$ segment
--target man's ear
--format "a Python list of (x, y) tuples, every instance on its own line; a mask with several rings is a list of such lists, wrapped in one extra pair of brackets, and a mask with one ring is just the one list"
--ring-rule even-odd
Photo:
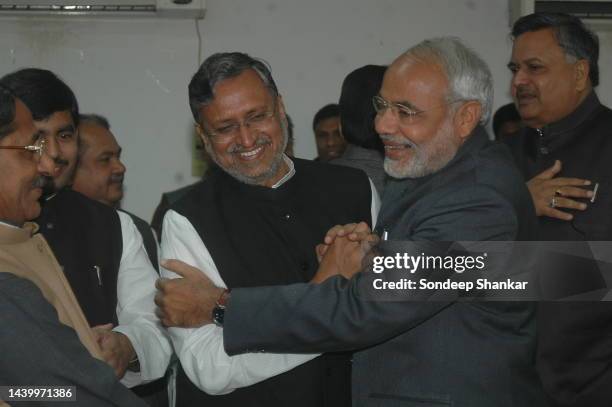
[(195, 125), (196, 134), (197, 133), (201, 141), (205, 147), (208, 147), (209, 139), (206, 135), (204, 130), (201, 124), (197, 123)]
[(472, 132), (479, 123), (482, 115), (482, 107), (480, 102), (471, 100), (463, 103), (456, 111), (454, 119), (455, 130), (457, 135), (464, 141)]
[(279, 115), (280, 118), (284, 120), (286, 120), (286, 113), (282, 96), (279, 93), (276, 98), (277, 108)]
[(583, 59), (576, 62), (574, 66), (575, 79), (576, 85), (576, 89), (579, 93), (583, 91), (587, 88), (589, 81), (589, 76), (590, 70), (589, 65), (587, 60)]

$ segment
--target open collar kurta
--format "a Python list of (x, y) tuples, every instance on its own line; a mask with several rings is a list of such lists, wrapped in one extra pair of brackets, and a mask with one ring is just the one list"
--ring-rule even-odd
[(38, 227), (35, 223), (26, 223), (21, 229), (4, 224), (0, 224), (0, 272), (8, 272), (27, 279), (31, 281), (39, 287), (45, 297), (56, 309), (60, 321), (74, 329), (77, 333), (81, 342), (88, 350), (92, 356), (101, 359), (101, 352), (93, 334), (68, 282), (56, 259), (43, 236), (39, 234), (34, 235)]

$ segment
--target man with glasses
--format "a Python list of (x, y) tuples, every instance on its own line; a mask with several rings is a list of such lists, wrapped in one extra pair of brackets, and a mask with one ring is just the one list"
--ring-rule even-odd
[[(208, 153), (216, 165), (202, 182), (171, 206), (164, 219), (162, 238), (162, 259), (179, 259), (198, 267), (218, 284), (229, 288), (260, 285), (273, 285), (310, 281), (314, 276), (318, 266), (314, 248), (323, 238), (327, 230), (338, 223), (366, 220), (371, 225), (375, 217), (377, 196), (364, 173), (353, 169), (326, 165), (288, 157), (284, 152), (289, 138), (284, 104), (268, 68), (263, 62), (241, 53), (221, 53), (210, 56), (202, 65), (189, 84), (189, 99), (197, 130)], [(230, 357), (223, 351), (221, 329), (211, 326), (196, 330), (179, 328), (169, 330), (182, 366), (177, 382), (177, 406), (340, 406), (349, 404), (349, 361), (346, 355), (247, 355)], [(180, 301), (189, 303), (192, 296), (184, 295)], [(162, 290), (168, 281), (158, 284)]]
[[(542, 406), (542, 394), (534, 367), (535, 330), (532, 306), (528, 303), (413, 301), (427, 294), (410, 291), (399, 302), (371, 296), (372, 273), (358, 273), (349, 280), (337, 275), (320, 284), (296, 284), (280, 287), (237, 288), (228, 293), (198, 275), (193, 268), (178, 263), (173, 266), (188, 277), (168, 284), (163, 301), (158, 300), (165, 324), (198, 327), (223, 314), (224, 347), (229, 354), (249, 352), (303, 352), (360, 349), (353, 358), (353, 404), (361, 406), (417, 406), (491, 407)], [(487, 65), (456, 38), (437, 38), (422, 42), (397, 58), (386, 71), (379, 95), (374, 101), (377, 112), (375, 126), (385, 145), (385, 170), (392, 177), (387, 183), (378, 222), (389, 239), (434, 242), (498, 240), (529, 240), (533, 235), (536, 223), (533, 206), (526, 187), (505, 148), (490, 141), (482, 125), (489, 117), (492, 101), (492, 78)], [(348, 255), (355, 250), (344, 238), (337, 238), (323, 257), (319, 272), (326, 274), (342, 271)], [(179, 297), (188, 289), (197, 292), (197, 312), (186, 313), (177, 306)], [(330, 243), (333, 231), (325, 240)]]
[[(39, 201), (46, 178), (54, 176), (58, 170), (56, 161), (58, 150), (55, 140), (46, 140), (35, 127), (29, 109), (11, 92), (0, 85), (0, 211), (0, 314), (3, 318), (0, 333), (0, 347), (2, 354), (0, 361), (0, 382), (16, 392), (26, 386), (57, 386), (72, 393), (71, 400), (78, 400), (78, 405), (99, 406), (140, 406), (141, 402), (117, 381), (112, 370), (99, 360), (102, 356), (95, 338), (65, 277), (45, 239), (40, 234), (34, 235), (36, 224), (26, 222), (38, 216), (41, 210)], [(4, 388), (0, 395), (0, 402), (26, 401), (22, 397), (10, 398), (9, 388)]]
[(129, 216), (90, 199), (70, 189), (77, 160), (78, 121), (79, 115), (77, 99), (71, 89), (51, 71), (28, 67), (1, 77), (0, 83), (9, 89), (27, 105), (32, 114), (35, 126), (48, 143), (54, 142), (57, 147), (55, 162), (58, 169), (51, 179), (42, 202), (41, 214), (36, 220), (42, 234), (49, 243), (101, 347), (103, 359), (114, 368), (118, 378), (128, 387), (134, 387), (144, 381), (159, 379), (136, 390), (140, 395), (147, 396), (165, 389), (164, 375), (172, 353), (170, 341), (154, 313), (155, 282), (158, 276), (147, 257), (141, 237)]

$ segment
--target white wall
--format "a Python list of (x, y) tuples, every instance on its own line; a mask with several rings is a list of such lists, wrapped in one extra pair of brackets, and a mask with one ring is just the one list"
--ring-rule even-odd
[[(408, 47), (427, 37), (445, 35), (458, 35), (479, 52), (492, 68), (495, 81), (496, 107), (509, 101), (507, 64), (511, 44), (508, 38), (507, 0), (441, 0), (419, 1), (395, 0), (208, 0), (206, 18), (199, 23), (202, 40), (202, 57), (221, 51), (244, 51), (267, 60), (270, 64), (289, 113), (295, 121), (297, 156), (309, 158), (316, 156), (311, 127), (312, 115), (324, 104), (338, 100), (340, 83), (347, 73), (365, 63), (386, 64)], [(0, 75), (27, 66), (45, 67), (56, 72), (75, 90), (83, 112), (94, 112), (107, 115), (124, 150), (124, 161), (128, 167), (124, 207), (146, 219), (150, 218), (162, 192), (174, 189), (192, 182), (190, 144), (192, 121), (188, 107), (186, 87), (197, 66), (198, 42), (194, 20), (62, 20), (46, 21), (14, 18), (0, 21)], [(612, 55), (602, 48), (602, 94), (612, 95), (612, 84), (605, 74), (612, 66)]]

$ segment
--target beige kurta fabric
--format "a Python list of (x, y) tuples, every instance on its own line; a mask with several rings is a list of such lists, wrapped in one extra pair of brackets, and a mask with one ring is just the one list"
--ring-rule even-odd
[(77, 333), (82, 344), (87, 348), (91, 355), (101, 360), (101, 352), (93, 333), (67, 280), (51, 249), (42, 235), (33, 235), (39, 227), (34, 223), (26, 223), (23, 228), (14, 228), (0, 223), (0, 272), (8, 272), (32, 281), (42, 292), (44, 296), (55, 308), (62, 323), (73, 328)]

